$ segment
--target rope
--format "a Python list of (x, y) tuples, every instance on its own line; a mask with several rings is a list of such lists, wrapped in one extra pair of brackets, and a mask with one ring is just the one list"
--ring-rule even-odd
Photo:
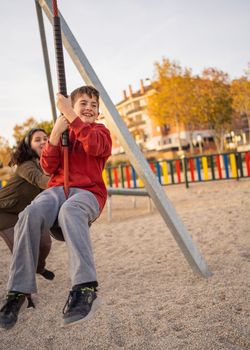
[(58, 17), (58, 11), (57, 2), (58, 1), (54, 0), (52, 2), (53, 9), (53, 13), (55, 17)]
[[(58, 13), (57, 0), (52, 0), (53, 14), (54, 15), (53, 20), (54, 42), (55, 47), (56, 63), (57, 69), (58, 91), (67, 98), (66, 78), (65, 71), (62, 40), (61, 31), (60, 16), (59, 18)], [(64, 188), (65, 196), (68, 197), (69, 189), (69, 168), (68, 153), (69, 137), (69, 133), (67, 129), (62, 135), (62, 144), (64, 152)]]

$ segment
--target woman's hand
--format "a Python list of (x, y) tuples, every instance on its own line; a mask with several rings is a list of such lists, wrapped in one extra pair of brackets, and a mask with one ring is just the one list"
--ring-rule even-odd
[(59, 116), (61, 117), (58, 117), (54, 126), (51, 133), (50, 138), (49, 140), (52, 145), (56, 146), (59, 144), (60, 138), (63, 132), (68, 129), (69, 124), (68, 120), (63, 116)]
[(58, 93), (57, 96), (56, 104), (58, 109), (64, 116), (69, 122), (72, 122), (77, 116), (74, 111), (71, 104), (71, 98), (69, 97), (64, 97), (62, 94)]

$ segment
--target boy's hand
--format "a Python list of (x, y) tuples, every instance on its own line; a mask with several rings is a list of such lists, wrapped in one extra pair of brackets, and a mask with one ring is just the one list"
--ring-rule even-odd
[(51, 133), (50, 138), (49, 140), (52, 145), (56, 146), (59, 144), (60, 138), (63, 132), (68, 129), (69, 124), (68, 120), (63, 116), (59, 116), (61, 117), (58, 117), (54, 126)]
[(59, 110), (69, 122), (72, 122), (77, 116), (74, 111), (71, 104), (71, 98), (69, 97), (64, 97), (62, 94), (58, 93), (56, 103), (57, 107)]

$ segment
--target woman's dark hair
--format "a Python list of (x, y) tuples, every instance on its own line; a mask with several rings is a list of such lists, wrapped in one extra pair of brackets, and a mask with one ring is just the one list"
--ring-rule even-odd
[(33, 134), (38, 131), (42, 131), (43, 132), (47, 135), (46, 131), (44, 129), (40, 128), (32, 128), (28, 133), (20, 142), (15, 150), (12, 155), (9, 164), (9, 166), (19, 165), (26, 161), (36, 158), (39, 158), (38, 154), (31, 148), (31, 142)]

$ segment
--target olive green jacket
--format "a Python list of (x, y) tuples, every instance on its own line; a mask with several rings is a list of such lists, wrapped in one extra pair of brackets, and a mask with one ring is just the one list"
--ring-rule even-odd
[(0, 230), (6, 229), (15, 225), (18, 219), (18, 214), (25, 209), (25, 207), (31, 203), (31, 202), (42, 190), (47, 188), (49, 177), (43, 173), (38, 161), (39, 160), (33, 160), (27, 161), (18, 166), (17, 167), (15, 172), (8, 182), (6, 186), (0, 190)]

